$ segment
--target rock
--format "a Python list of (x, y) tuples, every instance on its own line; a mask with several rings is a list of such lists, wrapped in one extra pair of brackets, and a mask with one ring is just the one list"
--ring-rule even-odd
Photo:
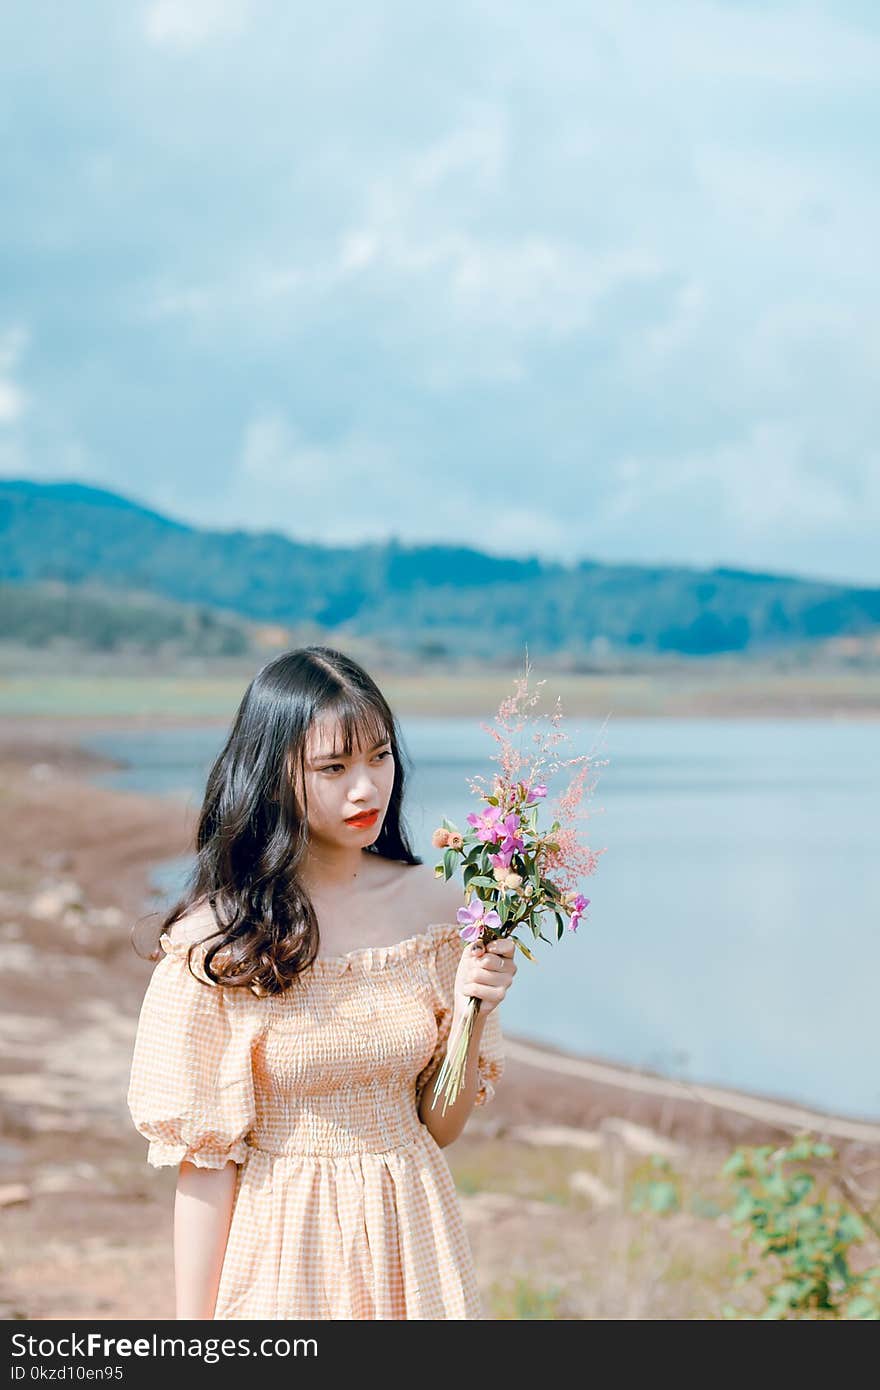
[(29, 776), (35, 780), (44, 782), (53, 779), (57, 774), (57, 767), (52, 764), (44, 762), (38, 762), (30, 766), (29, 771)]
[(543, 1126), (517, 1126), (510, 1130), (510, 1136), (523, 1142), (541, 1146), (566, 1146), (596, 1152), (601, 1148), (602, 1140), (599, 1133), (574, 1127), (557, 1125), (545, 1125)]
[(570, 1175), (569, 1183), (572, 1190), (589, 1198), (596, 1207), (605, 1208), (614, 1204), (615, 1199), (610, 1189), (594, 1174), (585, 1170), (577, 1170)]
[(603, 1144), (611, 1146), (619, 1145), (631, 1153), (646, 1157), (657, 1156), (671, 1159), (683, 1157), (685, 1151), (682, 1146), (663, 1136), (645, 1127), (617, 1117), (608, 1117), (600, 1122), (600, 1138)]
[(460, 1194), (460, 1200), (466, 1218), (475, 1222), (522, 1214), (545, 1217), (558, 1212), (559, 1208), (552, 1203), (539, 1201), (510, 1194), (485, 1191), (472, 1194)]
[(43, 858), (42, 862), (45, 869), (52, 874), (71, 870), (74, 865), (74, 857), (69, 851), (61, 850), (47, 853)]
[(113, 906), (102, 908), (90, 908), (87, 915), (89, 924), (100, 929), (113, 929), (123, 925), (124, 915), (121, 910)]
[(59, 1193), (71, 1191), (96, 1190), (95, 1180), (99, 1177), (100, 1171), (96, 1165), (83, 1161), (70, 1164), (47, 1164), (42, 1166), (35, 1178), (34, 1188), (37, 1193)]
[(0, 1207), (9, 1206), (30, 1201), (32, 1193), (30, 1188), (25, 1183), (8, 1183), (0, 1186)]
[(83, 893), (79, 884), (73, 879), (64, 879), (55, 882), (43, 888), (31, 899), (28, 910), (31, 916), (40, 920), (51, 921), (60, 919), (66, 911), (77, 907), (81, 911), (84, 905)]

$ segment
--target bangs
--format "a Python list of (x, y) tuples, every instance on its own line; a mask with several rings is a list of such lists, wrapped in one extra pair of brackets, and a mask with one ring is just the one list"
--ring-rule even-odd
[(341, 748), (334, 741), (334, 750), (350, 756), (356, 743), (363, 749), (368, 750), (381, 743), (392, 740), (392, 727), (388, 712), (360, 693), (349, 689), (342, 689), (334, 699), (323, 707), (319, 715), (320, 719), (337, 722), (336, 740), (342, 739)]

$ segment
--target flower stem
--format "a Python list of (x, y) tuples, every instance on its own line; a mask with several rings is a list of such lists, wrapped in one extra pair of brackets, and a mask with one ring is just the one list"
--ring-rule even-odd
[(471, 996), (453, 1044), (451, 1039), (434, 1087), (431, 1108), (435, 1108), (439, 1097), (443, 1096), (443, 1109), (441, 1113), (445, 1115), (447, 1107), (455, 1103), (465, 1083), (468, 1053), (476, 1015), (480, 1006), (479, 998)]

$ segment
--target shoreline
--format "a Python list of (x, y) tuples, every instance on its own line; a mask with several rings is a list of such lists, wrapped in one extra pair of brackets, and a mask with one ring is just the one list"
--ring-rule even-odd
[[(176, 858), (187, 841), (193, 810), (177, 799), (138, 791), (120, 791), (102, 788), (89, 779), (89, 771), (126, 767), (126, 761), (107, 757), (84, 747), (78, 740), (79, 734), (114, 727), (132, 727), (225, 725), (227, 721), (118, 715), (115, 720), (100, 716), (47, 716), (30, 719), (0, 718), (0, 767), (26, 769), (53, 767), (78, 790), (80, 803), (93, 801), (96, 809), (111, 808), (118, 828), (134, 832), (138, 839), (118, 893), (103, 893), (111, 905), (127, 912), (133, 922), (151, 911), (150, 879), (156, 864)], [(566, 1086), (562, 1078), (578, 1076), (589, 1085), (629, 1097), (656, 1098), (664, 1110), (666, 1122), (671, 1122), (670, 1104), (677, 1110), (707, 1107), (730, 1116), (736, 1129), (753, 1120), (788, 1130), (798, 1121), (821, 1127), (823, 1133), (858, 1142), (880, 1143), (880, 1117), (837, 1114), (786, 1097), (744, 1091), (707, 1082), (694, 1082), (639, 1069), (598, 1056), (569, 1052), (549, 1044), (510, 1034), (511, 1056), (525, 1073), (553, 1075), (557, 1085)], [(69, 841), (55, 847), (54, 853), (76, 858), (76, 847)], [(86, 892), (90, 897), (97, 891), (85, 859)]]
[[(549, 708), (558, 698), (567, 719), (810, 719), (875, 722), (880, 716), (880, 661), (860, 663), (838, 654), (825, 660), (708, 658), (573, 670), (531, 665), (531, 688)], [(110, 726), (132, 720), (135, 726), (173, 723), (228, 724), (257, 668), (279, 653), (266, 651), (245, 662), (171, 667), (108, 654), (74, 661), (72, 669), (58, 669), (58, 659), (28, 660), (27, 653), (0, 661), (0, 718), (24, 721), (40, 720)], [(375, 653), (368, 667), (398, 715), (451, 716), (486, 719), (511, 692), (520, 670), (440, 665), (417, 669), (394, 666)]]
[[(137, 1017), (153, 965), (133, 952), (129, 930), (151, 910), (150, 878), (156, 863), (177, 857), (191, 838), (195, 808), (178, 799), (101, 787), (89, 774), (121, 764), (81, 748), (76, 737), (84, 729), (107, 728), (107, 719), (0, 720), (0, 1044), (0, 1211), (7, 1257), (0, 1275), (0, 1318), (22, 1320), (173, 1319), (173, 1273), (170, 1222), (176, 1173), (147, 1167), (145, 1142), (132, 1126), (125, 1099)], [(805, 1119), (834, 1144), (842, 1171), (858, 1174), (877, 1166), (880, 1125), (807, 1110), (783, 1101), (682, 1082), (542, 1045), (506, 1032), (506, 1066), (490, 1107), (476, 1108), (447, 1156), (472, 1247), (487, 1317), (522, 1318), (523, 1299), (537, 1299), (543, 1317), (583, 1318), (711, 1318), (732, 1295), (726, 1271), (732, 1249), (728, 1227), (700, 1216), (705, 1204), (727, 1200), (717, 1175), (735, 1145), (786, 1142)], [(685, 1192), (704, 1205), (652, 1223), (632, 1211), (632, 1193), (656, 1160), (672, 1163)], [(684, 1273), (670, 1281), (656, 1276), (675, 1257)]]

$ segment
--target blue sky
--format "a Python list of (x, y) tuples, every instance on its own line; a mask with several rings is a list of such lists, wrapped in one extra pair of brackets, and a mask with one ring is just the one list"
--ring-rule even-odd
[(0, 12), (0, 255), (0, 472), (7, 476), (80, 480), (115, 488), (193, 524), (278, 530), (302, 539), (345, 543), (385, 537), (468, 542), (497, 553), (649, 563), (725, 564), (880, 585), (880, 292), (876, 132), (880, 127), (880, 11), (866, 3), (589, 2), (303, 3), (242, 0), (91, 0), (84, 6), (21, 0)]

